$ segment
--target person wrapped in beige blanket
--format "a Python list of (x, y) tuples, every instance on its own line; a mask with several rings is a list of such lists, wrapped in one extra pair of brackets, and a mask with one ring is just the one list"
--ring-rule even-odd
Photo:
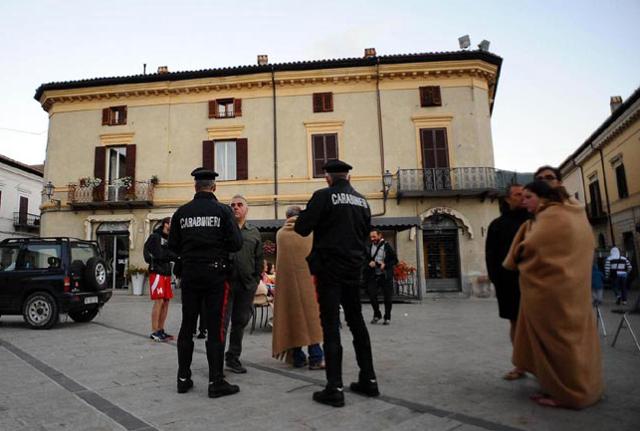
[[(308, 364), (310, 369), (324, 369), (323, 352), (319, 344), (323, 341), (319, 308), (314, 284), (305, 258), (309, 255), (312, 247), (312, 236), (303, 237), (294, 231), (294, 225), (301, 208), (294, 206), (288, 208), (286, 213), (287, 219), (284, 226), (277, 232), (276, 238), (278, 278), (275, 297), (272, 348), (272, 356), (277, 359), (283, 359), (299, 368)], [(309, 361), (302, 350), (302, 346), (308, 346)]]
[(595, 244), (583, 205), (569, 198), (564, 188), (553, 188), (540, 180), (525, 186), (525, 205), (535, 209), (535, 219), (522, 225), (515, 237), (503, 265), (508, 269), (518, 270), (521, 293), (521, 302), (514, 341), (513, 364), (537, 377), (541, 386), (541, 393), (532, 395), (531, 399), (542, 405), (580, 409), (594, 404), (601, 398), (603, 390), (602, 363), (599, 337), (591, 304), (591, 268)]

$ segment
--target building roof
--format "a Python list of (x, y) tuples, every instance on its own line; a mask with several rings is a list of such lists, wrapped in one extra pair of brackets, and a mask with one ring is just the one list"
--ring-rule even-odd
[(575, 151), (560, 164), (560, 170), (564, 170), (568, 164), (595, 141), (602, 133), (628, 110), (636, 101), (640, 100), (640, 86), (616, 109), (614, 111)]
[(203, 78), (220, 77), (287, 71), (301, 71), (306, 70), (372, 66), (378, 64), (395, 64), (419, 62), (433, 62), (471, 60), (481, 60), (498, 67), (496, 79), (496, 88), (502, 62), (502, 58), (487, 51), (474, 50), (459, 51), (424, 53), (385, 55), (381, 56), (290, 62), (259, 65), (249, 65), (188, 71), (161, 73), (143, 74), (115, 77), (104, 77), (42, 84), (37, 88), (34, 98), (39, 101), (44, 92), (50, 90), (60, 90), (124, 84), (148, 83), (166, 81), (176, 81)]
[[(35, 167), (36, 166), (31, 166), (10, 158), (0, 154), (0, 163), (19, 169), (28, 173), (36, 175), (40, 177), (44, 177), (43, 170)], [(38, 166), (45, 166), (43, 165), (35, 165)]]
[[(416, 216), (413, 217), (373, 217), (371, 220), (371, 225), (376, 228), (400, 231), (416, 226), (421, 226), (421, 219)], [(257, 219), (255, 220), (248, 220), (248, 223), (263, 231), (275, 231), (281, 228), (284, 225), (285, 219)]]

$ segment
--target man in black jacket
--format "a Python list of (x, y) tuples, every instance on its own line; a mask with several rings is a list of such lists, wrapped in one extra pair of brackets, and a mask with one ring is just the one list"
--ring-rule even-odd
[(155, 341), (165, 341), (174, 339), (173, 335), (167, 334), (164, 329), (164, 326), (168, 312), (169, 302), (173, 297), (171, 282), (171, 261), (177, 261), (177, 255), (168, 249), (168, 238), (170, 230), (171, 218), (167, 217), (162, 220), (161, 225), (153, 231), (145, 243), (143, 252), (145, 260), (149, 265), (149, 274), (150, 294), (151, 298), (154, 302), (151, 315), (152, 331), (150, 338)]
[[(502, 214), (489, 225), (485, 247), (486, 264), (489, 277), (495, 288), (499, 309), (499, 317), (510, 320), (510, 338), (513, 343), (520, 301), (519, 278), (518, 272), (506, 270), (502, 264), (509, 250), (513, 240), (521, 225), (531, 217), (525, 208), (521, 207), (522, 203), (523, 187), (519, 184), (513, 184), (508, 187)], [(524, 377), (525, 372), (516, 368), (505, 374), (504, 379), (513, 380)]]
[(242, 247), (242, 237), (229, 207), (218, 202), (214, 194), (216, 172), (199, 167), (191, 173), (195, 178), (195, 187), (196, 193), (193, 200), (180, 207), (173, 215), (169, 237), (169, 248), (180, 256), (182, 267), (182, 322), (178, 338), (178, 372), (177, 387), (178, 393), (184, 393), (192, 388), (191, 367), (194, 344), (193, 339), (198, 313), (203, 302), (205, 303), (205, 317), (207, 333), (206, 348), (209, 367), (209, 380), (208, 395), (212, 398), (234, 394), (239, 391), (239, 387), (226, 382), (223, 375), (225, 336), (224, 324), (230, 289), (226, 279), (230, 270), (229, 253), (237, 251)]
[(353, 337), (353, 343), (360, 372), (358, 381), (350, 385), (351, 390), (369, 396), (378, 396), (379, 392), (373, 365), (370, 338), (362, 314), (359, 292), (363, 281), (362, 274), (366, 261), (365, 249), (371, 221), (370, 207), (366, 199), (351, 186), (348, 173), (353, 167), (341, 161), (333, 160), (324, 165), (325, 178), (330, 187), (316, 191), (298, 217), (293, 230), (304, 237), (314, 232), (312, 251), (307, 258), (311, 274), (315, 277), (323, 332), (327, 382), (325, 389), (313, 394), (313, 399), (318, 402), (336, 407), (344, 407), (344, 398), (342, 376), (342, 350), (339, 327), (339, 306), (343, 307), (346, 320)]
[(374, 313), (371, 323), (376, 324), (382, 317), (378, 301), (378, 293), (382, 289), (385, 309), (383, 325), (390, 325), (393, 290), (393, 271), (395, 266), (398, 262), (397, 256), (391, 245), (385, 241), (380, 230), (375, 229), (370, 232), (371, 245), (367, 248), (368, 262), (365, 271), (369, 296)]

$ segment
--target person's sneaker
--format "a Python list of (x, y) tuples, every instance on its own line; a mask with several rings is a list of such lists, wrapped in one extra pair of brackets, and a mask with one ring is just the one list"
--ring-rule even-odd
[(239, 392), (239, 386), (230, 384), (222, 378), (219, 382), (209, 382), (208, 393), (209, 398), (216, 398), (224, 396), (232, 395)]
[(379, 317), (374, 316), (370, 323), (373, 324), (377, 324), (378, 322), (381, 318)]
[(157, 332), (151, 333), (149, 338), (155, 341), (160, 342), (165, 341), (162, 335), (163, 334), (158, 331)]
[(380, 394), (377, 383), (376, 379), (372, 379), (368, 380), (360, 381), (351, 383), (350, 387), (351, 391), (370, 397), (380, 396)]
[(246, 368), (242, 366), (241, 362), (237, 359), (233, 359), (229, 360), (226, 360), (226, 368), (231, 371), (237, 374), (242, 374), (247, 373), (247, 369)]
[(189, 391), (193, 386), (193, 382), (191, 378), (178, 378), (177, 381), (177, 392), (180, 393), (185, 393)]
[(344, 398), (343, 388), (332, 389), (326, 388), (324, 390), (315, 392), (313, 394), (313, 400), (317, 402), (335, 407), (342, 407), (345, 405)]
[(165, 341), (170, 341), (175, 339), (175, 336), (170, 334), (166, 333), (164, 329), (159, 330), (159, 331), (162, 335)]
[(203, 330), (199, 331), (199, 332), (197, 336), (198, 339), (205, 339), (206, 337), (206, 330)]
[(384, 319), (383, 324), (384, 325), (390, 325), (390, 319)]

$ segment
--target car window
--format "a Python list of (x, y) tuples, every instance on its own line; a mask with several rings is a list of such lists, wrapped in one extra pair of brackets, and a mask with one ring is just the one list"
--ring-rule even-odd
[(19, 263), (19, 269), (55, 269), (61, 267), (61, 246), (58, 244), (42, 243), (44, 244), (29, 244), (23, 249), (21, 261)]
[(20, 247), (19, 245), (6, 245), (1, 247), (0, 248), (0, 271), (12, 271), (16, 269), (17, 258), (19, 253)]
[(90, 244), (82, 243), (71, 243), (71, 262), (80, 261), (86, 265), (89, 259), (99, 256), (94, 245)]

